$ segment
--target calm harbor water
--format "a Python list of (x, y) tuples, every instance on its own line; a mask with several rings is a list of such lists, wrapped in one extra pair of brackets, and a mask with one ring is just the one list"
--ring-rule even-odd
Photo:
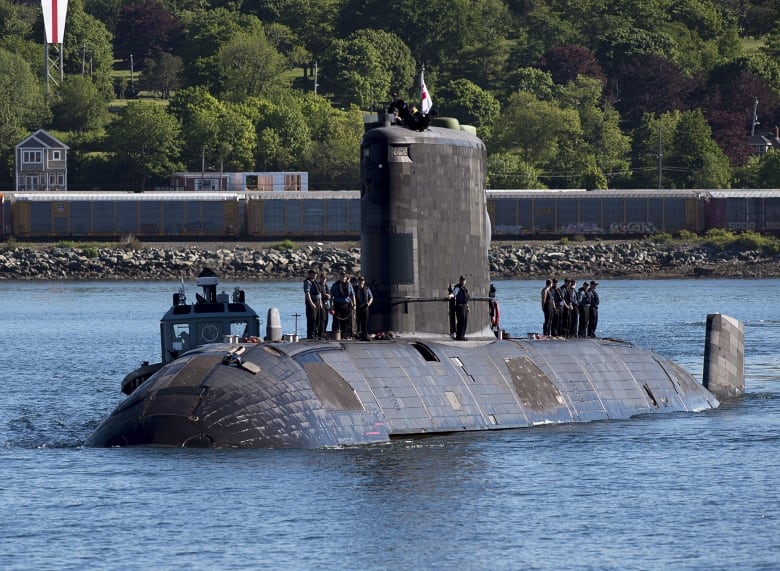
[[(179, 284), (171, 282), (1, 282), (0, 376), (0, 568), (5, 569), (719, 569), (776, 569), (780, 567), (780, 311), (772, 301), (777, 280), (601, 281), (600, 335), (625, 339), (673, 358), (701, 379), (705, 314), (719, 311), (743, 320), (746, 332), (747, 396), (710, 412), (452, 436), (338, 450), (227, 451), (146, 449), (87, 449), (80, 444), (121, 399), (119, 380), (143, 360), (159, 360), (158, 321)], [(538, 281), (498, 281), (503, 326), (516, 335), (542, 330)], [(294, 332), (293, 312), (302, 312), (300, 283), (225, 284), (225, 290), (241, 284), (249, 301), (263, 316), (270, 305), (280, 308), (285, 334)], [(195, 286), (186, 284), (191, 300)]]

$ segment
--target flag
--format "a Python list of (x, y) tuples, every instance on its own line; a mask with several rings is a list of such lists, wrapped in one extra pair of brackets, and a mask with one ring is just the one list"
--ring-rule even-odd
[(421, 111), (423, 115), (427, 115), (430, 111), (432, 107), (432, 101), (429, 93), (425, 84), (424, 77), (424, 71), (421, 71)]

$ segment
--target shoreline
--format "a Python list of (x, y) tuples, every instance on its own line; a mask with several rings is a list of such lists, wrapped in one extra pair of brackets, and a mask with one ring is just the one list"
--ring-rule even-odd
[[(302, 279), (310, 266), (331, 274), (344, 270), (351, 274), (360, 274), (360, 250), (358, 242), (301, 243), (289, 248), (280, 248), (280, 244), (228, 242), (163, 242), (101, 247), (89, 244), (68, 246), (45, 244), (0, 247), (0, 280), (92, 280), (99, 281), (192, 279), (206, 265), (227, 280), (258, 280), (262, 281)], [(544, 241), (498, 242), (491, 246), (489, 256), (491, 280), (510, 279), (541, 279), (549, 277), (572, 277), (576, 279), (662, 279), (711, 278), (780, 278), (780, 255), (766, 255), (756, 251), (719, 250), (707, 245), (672, 241), (656, 243), (644, 240), (630, 241), (610, 241), (561, 243)], [(466, 270), (453, 266), (453, 277)]]

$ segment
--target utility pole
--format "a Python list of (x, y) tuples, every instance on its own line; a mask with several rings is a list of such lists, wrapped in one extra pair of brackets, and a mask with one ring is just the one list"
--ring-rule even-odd
[(314, 92), (315, 96), (317, 94), (318, 86), (318, 81), (317, 83), (318, 75), (318, 63), (316, 60), (314, 63)]
[(135, 97), (134, 80), (134, 71), (133, 54), (130, 54), (130, 81), (131, 93), (131, 97)]
[(755, 127), (760, 124), (757, 118), (757, 107), (759, 102), (757, 98), (755, 98), (754, 103), (754, 110), (752, 123), (751, 130), (751, 137), (755, 135)]
[(661, 127), (659, 123), (658, 134), (658, 190), (661, 190), (662, 182), (662, 142)]

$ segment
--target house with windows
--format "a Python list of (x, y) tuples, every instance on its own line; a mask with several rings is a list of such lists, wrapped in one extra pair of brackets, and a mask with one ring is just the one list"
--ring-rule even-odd
[(39, 129), (16, 145), (15, 158), (15, 169), (16, 191), (67, 191), (67, 153), (69, 147), (44, 130)]
[(229, 191), (233, 192), (264, 191), (279, 192), (283, 191), (304, 192), (308, 191), (308, 172), (228, 172), (218, 173), (208, 171), (204, 172), (175, 172), (170, 179), (171, 189), (178, 191)]
[(762, 155), (780, 150), (780, 128), (777, 127), (773, 130), (767, 130), (756, 133), (750, 136), (748, 140), (748, 144), (751, 148), (754, 155)]

